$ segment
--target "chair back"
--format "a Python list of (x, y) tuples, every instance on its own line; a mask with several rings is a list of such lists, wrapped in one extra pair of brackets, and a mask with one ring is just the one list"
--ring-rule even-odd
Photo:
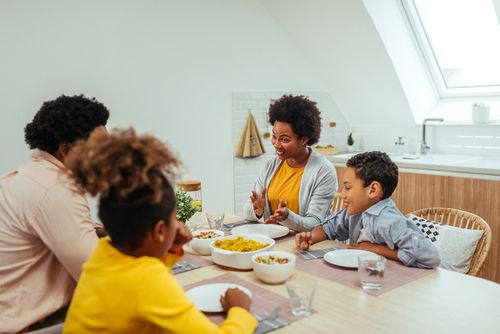
[(332, 207), (331, 211), (332, 213), (340, 211), (343, 207), (343, 200), (341, 196), (341, 193), (338, 192), (333, 199), (332, 203)]
[(477, 244), (476, 249), (472, 258), (470, 268), (467, 275), (477, 276), (484, 265), (487, 256), (490, 249), (492, 236), (490, 227), (484, 219), (470, 212), (449, 208), (433, 207), (421, 209), (411, 212), (411, 214), (444, 224), (460, 228), (475, 230), (482, 230), (483, 233)]

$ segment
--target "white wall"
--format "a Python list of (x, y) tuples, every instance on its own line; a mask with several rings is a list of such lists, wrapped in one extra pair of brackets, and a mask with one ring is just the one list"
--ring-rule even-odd
[(188, 170), (183, 177), (201, 179), (205, 209), (233, 211), (233, 179), (232, 175), (233, 145), (231, 92), (236, 91), (270, 91), (325, 90), (324, 86), (286, 34), (257, 0), (222, 0), (146, 1), (102, 0), (74, 1), (53, 0), (35, 1), (1, 0), (0, 7), (0, 110), (2, 118), (0, 129), (2, 136), (0, 170), (2, 174), (24, 160), (28, 152), (23, 139), (23, 129), (44, 101), (60, 95), (81, 93), (96, 97), (111, 109), (110, 127), (134, 125), (140, 132), (147, 131), (169, 142), (180, 155)]
[(309, 0), (262, 0), (263, 4), (289, 34), (291, 38), (300, 48), (305, 57), (310, 61), (315, 71), (324, 81), (327, 88), (351, 127), (359, 149), (377, 149), (392, 150), (395, 139), (399, 136), (416, 133), (415, 122), (401, 84), (377, 30), (361, 0), (315, 0), (313, 6)]

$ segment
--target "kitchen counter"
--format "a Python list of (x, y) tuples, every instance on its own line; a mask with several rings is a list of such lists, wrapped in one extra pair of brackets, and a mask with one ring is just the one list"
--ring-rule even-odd
[[(483, 179), (500, 180), (500, 157), (475, 156), (469, 155), (437, 154), (430, 154), (418, 156), (409, 156), (393, 155), (389, 154), (391, 158), (398, 166), (402, 172), (408, 172), (441, 175)], [(357, 153), (346, 153), (336, 155), (328, 156), (328, 159), (336, 166), (344, 167), (347, 160)]]

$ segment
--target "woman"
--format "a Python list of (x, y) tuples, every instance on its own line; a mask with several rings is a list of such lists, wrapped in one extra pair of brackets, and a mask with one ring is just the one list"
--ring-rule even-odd
[(68, 158), (68, 167), (80, 185), (93, 195), (99, 195), (99, 216), (110, 236), (101, 239), (95, 251), (84, 265), (82, 274), (71, 302), (63, 333), (253, 333), (258, 323), (249, 312), (251, 299), (239, 289), (229, 289), (220, 299), (223, 309), (228, 311), (227, 319), (219, 326), (213, 323), (191, 303), (172, 274), (171, 265), (183, 255), (182, 246), (192, 238), (183, 224), (175, 219), (175, 195), (169, 179), (173, 177), (179, 163), (176, 157), (156, 138), (149, 136), (137, 136), (132, 130), (92, 135), (89, 140), (76, 146)]
[(250, 197), (244, 208), (244, 217), (249, 220), (258, 220), (263, 217), (265, 223), (280, 224), (296, 231), (308, 231), (320, 224), (324, 217), (328, 215), (333, 198), (337, 191), (337, 177), (333, 165), (325, 158), (314, 152), (309, 146), (318, 142), (321, 130), (321, 123), (320, 112), (314, 102), (303, 96), (285, 95), (272, 103), (269, 110), (269, 122), (273, 126), (272, 135), (272, 142), (276, 152), (276, 156), (268, 162), (261, 171)]

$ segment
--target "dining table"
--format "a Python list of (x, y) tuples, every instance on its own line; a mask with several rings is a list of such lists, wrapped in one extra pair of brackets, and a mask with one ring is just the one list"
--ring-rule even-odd
[[(312, 314), (292, 322), (288, 326), (276, 329), (273, 333), (422, 333), (500, 333), (500, 285), (491, 281), (439, 268), (433, 269), (408, 268), (396, 263), (391, 263), (396, 277), (398, 270), (404, 270), (404, 275), (400, 275), (398, 282), (391, 287), (384, 285), (380, 293), (374, 294), (363, 291), (359, 282), (354, 279), (356, 272), (342, 271), (319, 258), (312, 270), (307, 268), (308, 264), (297, 257), (297, 265), (294, 275), (306, 275), (315, 279), (318, 284), (312, 305)], [(280, 296), (288, 300), (288, 295), (285, 284), (267, 284), (259, 280), (251, 270), (239, 270), (223, 267), (210, 262), (210, 256), (198, 256), (209, 264), (196, 269), (181, 273), (174, 276), (185, 289), (205, 281), (216, 281), (228, 274), (269, 296)], [(295, 247), (293, 232), (289, 236), (276, 241), (275, 250), (285, 251), (297, 254), (301, 252)], [(326, 240), (311, 246), (311, 250), (317, 250), (333, 248), (345, 248), (345, 244), (330, 240)], [(237, 221), (239, 217), (226, 214), (226, 222)], [(186, 246), (187, 258), (199, 257)], [(384, 280), (391, 281), (391, 271), (387, 271)], [(288, 308), (280, 312), (290, 312)], [(294, 316), (286, 314), (289, 318)], [(321, 271), (315, 269), (321, 267)]]

